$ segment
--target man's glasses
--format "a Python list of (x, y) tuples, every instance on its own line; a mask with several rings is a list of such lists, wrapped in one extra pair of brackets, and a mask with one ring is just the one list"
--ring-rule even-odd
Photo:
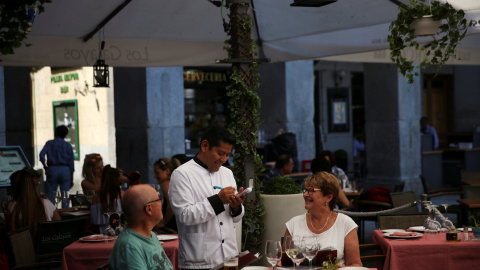
[(144, 206), (144, 210), (146, 210), (147, 205), (158, 201), (162, 202), (162, 199), (161, 198), (151, 201), (147, 202)]
[(314, 195), (312, 194), (316, 191), (320, 191), (322, 189), (314, 188), (303, 188), (302, 190), (304, 194), (307, 193), (309, 194), (307, 195)]

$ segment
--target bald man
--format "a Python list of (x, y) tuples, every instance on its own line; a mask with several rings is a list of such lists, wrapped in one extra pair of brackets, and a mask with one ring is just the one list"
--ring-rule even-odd
[(118, 238), (111, 253), (109, 260), (109, 268), (114, 270), (117, 269), (152, 269), (173, 270), (173, 267), (169, 259), (166, 255), (156, 235), (152, 230), (155, 225), (163, 218), (162, 211), (162, 202), (154, 188), (148, 185), (134, 185), (125, 193), (121, 203), (128, 226), (122, 232)]

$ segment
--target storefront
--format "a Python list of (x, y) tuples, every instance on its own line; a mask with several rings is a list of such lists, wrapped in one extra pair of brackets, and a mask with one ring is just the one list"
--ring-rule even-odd
[(204, 131), (209, 127), (213, 125), (223, 125), (229, 122), (229, 114), (227, 106), (228, 102), (228, 98), (226, 92), (226, 88), (228, 84), (230, 68), (206, 67), (184, 67), (184, 91), (185, 113), (185, 137), (187, 141), (186, 144), (187, 151), (190, 143), (190, 149), (199, 148), (200, 139)]

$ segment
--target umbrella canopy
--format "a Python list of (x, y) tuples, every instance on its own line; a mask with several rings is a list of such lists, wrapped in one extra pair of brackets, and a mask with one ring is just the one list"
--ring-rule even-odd
[[(185, 66), (214, 65), (216, 59), (223, 59), (227, 57), (223, 47), (224, 40), (228, 38), (223, 29), (222, 16), (228, 22), (228, 9), (217, 7), (207, 0), (135, 0), (130, 2), (118, 13), (96, 34), (85, 43), (84, 38), (90, 33), (125, 0), (100, 1), (96, 0), (57, 0), (45, 5), (45, 11), (37, 16), (27, 40), (33, 46), (17, 48), (14, 55), (2, 56), (2, 66), (80, 66), (93, 65), (98, 58), (101, 40), (105, 40), (104, 57), (108, 65), (117, 67), (154, 66)], [(280, 0), (270, 1), (250, 0), (256, 20), (256, 30), (253, 36), (260, 44), (260, 56), (269, 58), (274, 62), (316, 58), (382, 50), (388, 48), (387, 36), (389, 23), (395, 19), (399, 8), (394, 2), (408, 3), (407, 0), (396, 1), (382, 0), (343, 0), (321, 7), (291, 7), (292, 0)], [(468, 29), (468, 35), (458, 50), (468, 54), (468, 63), (480, 64), (480, 54), (478, 49), (480, 42), (480, 26), (480, 2), (475, 0), (448, 0), (456, 8), (464, 8), (468, 19), (476, 20), (477, 24)]]

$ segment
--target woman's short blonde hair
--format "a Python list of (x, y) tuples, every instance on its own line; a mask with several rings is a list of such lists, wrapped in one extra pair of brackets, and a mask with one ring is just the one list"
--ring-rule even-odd
[(329, 204), (330, 209), (333, 210), (335, 207), (338, 197), (340, 187), (337, 179), (332, 173), (321, 171), (323, 172), (318, 172), (312, 175), (307, 178), (304, 184), (305, 187), (319, 188), (324, 196), (331, 194), (333, 195), (333, 197)]

